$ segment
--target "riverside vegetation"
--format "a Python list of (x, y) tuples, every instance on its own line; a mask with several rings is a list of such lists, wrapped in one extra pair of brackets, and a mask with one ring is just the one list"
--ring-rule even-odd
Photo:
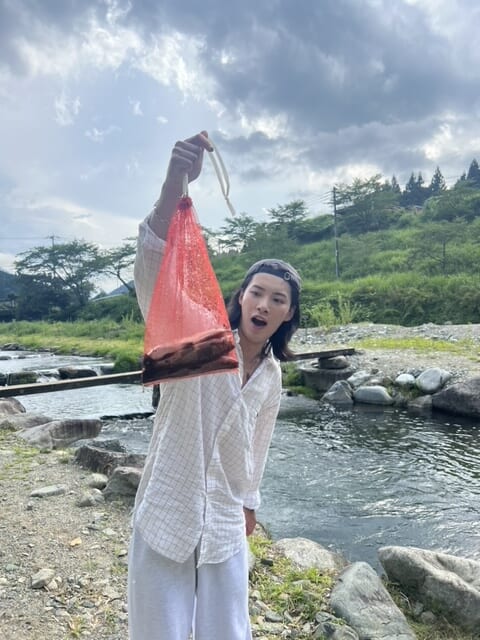
[[(140, 368), (140, 363), (143, 352), (143, 337), (144, 327), (142, 323), (129, 319), (119, 320), (106, 319), (100, 320), (65, 322), (20, 322), (0, 323), (0, 344), (17, 343), (28, 350), (46, 350), (61, 354), (68, 354), (102, 357), (113, 360), (115, 372), (134, 371)], [(437, 336), (420, 335), (412, 336), (407, 329), (403, 332), (396, 330), (394, 335), (384, 335), (380, 332), (365, 331), (349, 339), (348, 345), (358, 349), (400, 351), (407, 351), (418, 354), (440, 353), (467, 358), (477, 361), (477, 346), (469, 335), (467, 324), (462, 336), (454, 340), (441, 339)], [(294, 337), (293, 345), (294, 351), (310, 351), (309, 342), (318, 345), (318, 341), (315, 335), (322, 334), (322, 348), (328, 349), (338, 343), (337, 327), (348, 324), (349, 320), (341, 322), (329, 310), (325, 316), (321, 315), (317, 318), (319, 326), (306, 329), (300, 329)], [(284, 386), (291, 388), (301, 384), (295, 364), (285, 362), (282, 366), (284, 377)], [(345, 343), (345, 336), (340, 336), (340, 342)], [(359, 323), (359, 327), (370, 325)]]

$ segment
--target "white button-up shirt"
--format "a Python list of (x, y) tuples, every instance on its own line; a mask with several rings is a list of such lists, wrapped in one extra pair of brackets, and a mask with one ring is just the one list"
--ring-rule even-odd
[[(239, 372), (218, 373), (162, 383), (159, 405), (155, 416), (153, 432), (141, 482), (137, 493), (134, 520), (145, 541), (157, 552), (177, 562), (184, 562), (198, 545), (198, 564), (222, 562), (236, 553), (244, 545), (245, 527), (243, 508), (257, 509), (260, 503), (259, 488), (280, 403), (281, 387), (281, 372), (279, 362), (270, 353), (261, 363), (247, 383), (242, 387), (243, 365), (242, 351), (236, 334)], [(154, 234), (146, 221), (140, 225), (135, 272), (137, 298), (144, 317), (146, 318), (165, 243)]]

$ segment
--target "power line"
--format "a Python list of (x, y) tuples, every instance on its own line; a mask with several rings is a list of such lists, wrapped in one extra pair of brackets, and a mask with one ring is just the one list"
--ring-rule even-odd
[(26, 237), (26, 236), (21, 237), (17, 236), (16, 237), (6, 236), (8, 237), (2, 236), (4, 237), (0, 237), (0, 241), (3, 240), (36, 240), (45, 239), (45, 236)]
[(54, 235), (45, 236), (0, 236), (0, 241), (4, 240), (8, 241), (15, 240), (40, 240), (51, 239), (53, 238), (58, 240), (63, 239), (67, 239), (66, 237)]

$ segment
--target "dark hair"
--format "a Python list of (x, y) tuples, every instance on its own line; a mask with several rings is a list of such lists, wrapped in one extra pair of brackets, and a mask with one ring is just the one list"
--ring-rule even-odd
[(271, 348), (276, 358), (281, 361), (293, 360), (294, 354), (288, 346), (293, 335), (300, 325), (300, 301), (301, 279), (297, 271), (285, 261), (268, 259), (257, 262), (249, 268), (241, 285), (231, 298), (227, 306), (231, 329), (238, 329), (240, 323), (242, 310), (239, 301), (240, 295), (247, 287), (256, 273), (268, 273), (284, 279), (290, 285), (291, 295), (291, 308), (295, 308), (291, 319), (283, 322), (264, 347), (262, 356), (266, 357)]

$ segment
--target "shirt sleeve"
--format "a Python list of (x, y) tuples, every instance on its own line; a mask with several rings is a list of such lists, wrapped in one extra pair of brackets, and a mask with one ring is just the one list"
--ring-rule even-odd
[(147, 217), (139, 226), (139, 233), (137, 241), (137, 250), (134, 268), (134, 278), (137, 300), (144, 319), (146, 320), (157, 276), (164, 252), (165, 248), (165, 241), (157, 236), (149, 226)]
[(244, 507), (255, 510), (259, 507), (261, 502), (259, 489), (265, 468), (269, 449), (280, 406), (281, 386), (278, 386), (278, 392), (273, 394), (276, 400), (272, 403), (270, 396), (268, 405), (263, 406), (258, 414), (256, 424), (253, 442), (253, 471), (251, 484), (249, 490), (246, 494), (244, 500)]

